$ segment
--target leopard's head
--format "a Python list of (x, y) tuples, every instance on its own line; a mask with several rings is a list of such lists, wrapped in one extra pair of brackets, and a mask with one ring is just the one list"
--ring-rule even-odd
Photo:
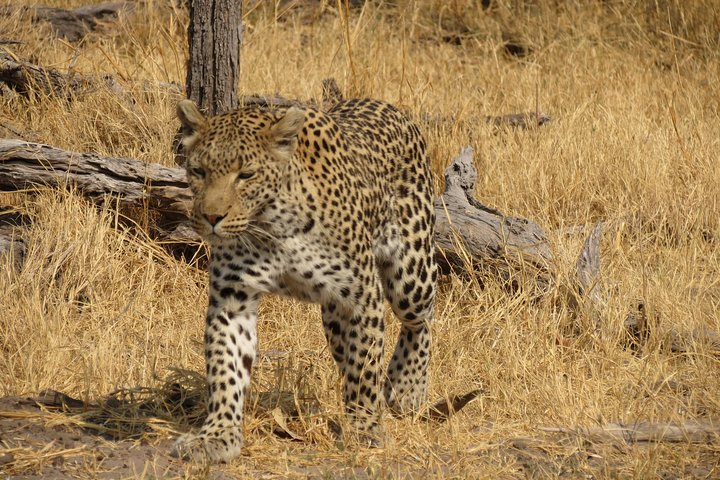
[(194, 195), (193, 212), (193, 224), (198, 233), (210, 241), (238, 238), (253, 228), (255, 223), (262, 215), (266, 206), (276, 198), (279, 190), (287, 179), (288, 168), (297, 147), (297, 136), (303, 125), (305, 118), (304, 111), (293, 107), (273, 113), (256, 107), (248, 107), (214, 117), (205, 118), (191, 100), (181, 100), (177, 106), (177, 114), (182, 124), (182, 144), (185, 150), (187, 179)]

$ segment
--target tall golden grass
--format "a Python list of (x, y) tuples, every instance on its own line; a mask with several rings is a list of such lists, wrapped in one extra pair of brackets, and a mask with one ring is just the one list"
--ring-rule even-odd
[[(321, 407), (292, 428), (305, 442), (285, 441), (272, 434), (272, 416), (249, 406), (245, 455), (226, 470), (238, 475), (303, 476), (310, 471), (327, 476), (495, 478), (529, 475), (591, 474), (596, 478), (651, 478), (663, 475), (691, 476), (688, 465), (707, 464), (711, 477), (717, 477), (716, 446), (691, 444), (605, 447), (545, 442), (523, 468), (509, 450), (512, 438), (543, 438), (539, 426), (592, 426), (639, 420), (669, 422), (720, 416), (720, 364), (714, 347), (693, 332), (720, 331), (720, 134), (720, 8), (714, 0), (679, 0), (587, 2), (495, 1), (488, 11), (473, 0), (370, 2), (360, 9), (346, 9), (346, 2), (246, 2), (241, 91), (273, 93), (299, 98), (319, 98), (321, 79), (334, 76), (348, 95), (380, 97), (413, 112), (447, 119), (424, 126), (439, 192), (444, 168), (464, 144), (474, 146), (479, 173), (476, 197), (508, 214), (531, 218), (546, 228), (559, 271), (558, 289), (539, 301), (505, 291), (499, 279), (448, 277), (441, 278), (435, 323), (430, 396), (434, 400), (480, 387), (483, 396), (443, 425), (386, 417), (387, 446), (373, 450), (339, 450), (327, 428), (328, 421), (342, 418), (338, 378), (324, 342), (317, 307), (271, 297), (261, 305), (260, 350), (288, 351), (287, 357), (264, 360), (254, 373), (254, 390), (313, 391)], [(111, 206), (99, 209), (72, 192), (44, 190), (31, 194), (0, 194), (1, 202), (31, 215), (25, 264), (15, 271), (7, 258), (0, 275), (0, 395), (32, 394), (48, 387), (90, 400), (120, 387), (158, 385), (171, 366), (203, 371), (202, 334), (206, 294), (205, 273), (172, 257), (156, 242), (121, 221)], [(86, 75), (112, 74), (128, 94), (99, 89), (66, 100), (36, 92), (28, 98), (3, 90), (0, 99), (0, 122), (25, 138), (72, 150), (130, 157), (172, 165), (170, 143), (177, 126), (174, 116), (175, 95), (161, 84), (185, 81), (187, 11), (167, 3), (148, 1), (75, 44), (53, 38), (49, 28), (19, 15), (0, 18), (2, 38), (20, 41), (11, 51), (38, 64)], [(607, 221), (602, 250), (602, 294), (608, 304), (600, 313), (571, 311), (563, 302), (562, 288), (568, 287), (585, 230), (570, 227)], [(538, 109), (553, 116), (550, 125), (524, 131), (497, 130), (482, 121), (483, 116)], [(625, 348), (624, 319), (635, 302), (642, 301), (655, 328), (637, 353)], [(511, 38), (532, 50), (521, 59), (507, 54), (502, 45)], [(675, 354), (667, 347), (674, 331), (682, 335), (685, 352)], [(84, 0), (55, 0), (52, 6), (80, 6)], [(390, 343), (399, 330), (396, 321), (387, 321)]]

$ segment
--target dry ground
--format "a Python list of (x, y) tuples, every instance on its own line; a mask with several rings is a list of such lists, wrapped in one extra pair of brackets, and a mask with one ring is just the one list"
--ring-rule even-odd
[[(473, 278), (442, 277), (434, 333), (431, 396), (433, 400), (479, 388), (483, 395), (444, 424), (386, 417), (386, 448), (361, 449), (337, 443), (331, 425), (343, 422), (338, 379), (324, 344), (317, 307), (269, 297), (261, 306), (260, 343), (265, 356), (254, 374), (253, 398), (246, 417), (247, 447), (234, 464), (210, 469), (171, 462), (164, 454), (171, 436), (189, 427), (189, 414), (162, 408), (131, 409), (161, 395), (171, 368), (202, 372), (202, 321), (206, 294), (205, 273), (193, 264), (177, 260), (143, 233), (144, 216), (122, 221), (110, 206), (100, 210), (68, 192), (3, 193), (0, 202), (32, 217), (24, 267), (14, 271), (8, 258), (0, 270), (0, 397), (11, 397), (0, 402), (0, 476), (15, 478), (257, 477), (378, 478), (428, 477), (449, 478), (720, 478), (718, 436), (663, 442), (635, 442), (547, 432), (542, 427), (599, 427), (615, 422), (717, 422), (720, 417), (720, 364), (717, 349), (702, 331), (720, 331), (720, 26), (720, 8), (714, 0), (556, 2), (495, 0), (490, 10), (471, 0), (411, 2), (367, 2), (365, 8), (339, 12), (335, 2), (246, 2), (241, 90), (317, 99), (322, 78), (335, 77), (347, 95), (367, 95), (394, 102), (416, 115), (445, 119), (424, 123), (439, 192), (443, 169), (464, 144), (474, 146), (479, 174), (476, 197), (506, 213), (534, 219), (546, 228), (556, 260), (557, 288), (538, 301), (506, 291), (499, 280), (481, 271)], [(127, 90), (125, 94), (99, 89), (67, 99), (0, 91), (0, 133), (71, 149), (172, 164), (170, 141), (177, 127), (173, 111), (177, 95), (163, 83), (184, 83), (186, 9), (150, 0), (77, 43), (54, 39), (47, 27), (16, 15), (0, 17), (0, 39), (21, 42), (0, 45), (23, 58), (64, 71), (111, 75)], [(563, 295), (587, 227), (599, 219), (607, 222), (602, 251), (602, 293), (608, 305), (599, 312), (570, 310)], [(501, 130), (463, 119), (538, 109), (553, 116), (551, 124), (532, 131)], [(653, 329), (638, 349), (628, 349), (622, 321), (639, 300)], [(68, 413), (23, 400), (50, 387), (90, 404)], [(506, 42), (525, 46), (526, 56), (508, 54)], [(674, 331), (681, 336), (682, 351), (668, 347)], [(83, 0), (51, 0), (53, 6), (78, 6)], [(129, 402), (107, 401), (116, 390)], [(396, 335), (398, 324), (389, 319), (389, 335)]]

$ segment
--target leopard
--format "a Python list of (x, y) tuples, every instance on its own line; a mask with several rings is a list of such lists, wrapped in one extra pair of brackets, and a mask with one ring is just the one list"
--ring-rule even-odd
[[(438, 273), (434, 240), (433, 178), (424, 137), (416, 124), (392, 104), (372, 99), (347, 99), (325, 110), (302, 104), (281, 106), (247, 105), (223, 114), (206, 117), (190, 99), (177, 103), (186, 174), (192, 196), (192, 225), (209, 246), (209, 301), (205, 319), (204, 350), (208, 390), (207, 416), (199, 431), (183, 434), (175, 443), (173, 456), (225, 464), (240, 455), (243, 444), (243, 410), (257, 353), (258, 302), (265, 294), (275, 294), (319, 304), (326, 343), (342, 379), (342, 396), (349, 429), (367, 447), (381, 443), (381, 412), (387, 409), (399, 415), (418, 414), (427, 398), (432, 323)], [(386, 300), (401, 324), (393, 354), (383, 375)]]

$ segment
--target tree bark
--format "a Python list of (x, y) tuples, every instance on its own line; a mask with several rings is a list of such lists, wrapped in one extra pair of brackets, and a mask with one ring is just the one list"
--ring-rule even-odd
[(187, 71), (186, 90), (188, 98), (192, 100), (208, 115), (216, 115), (238, 108), (238, 98), (237, 89), (240, 71), (240, 50), (242, 34), (242, 0), (190, 0), (190, 22), (188, 31), (189, 55)]

